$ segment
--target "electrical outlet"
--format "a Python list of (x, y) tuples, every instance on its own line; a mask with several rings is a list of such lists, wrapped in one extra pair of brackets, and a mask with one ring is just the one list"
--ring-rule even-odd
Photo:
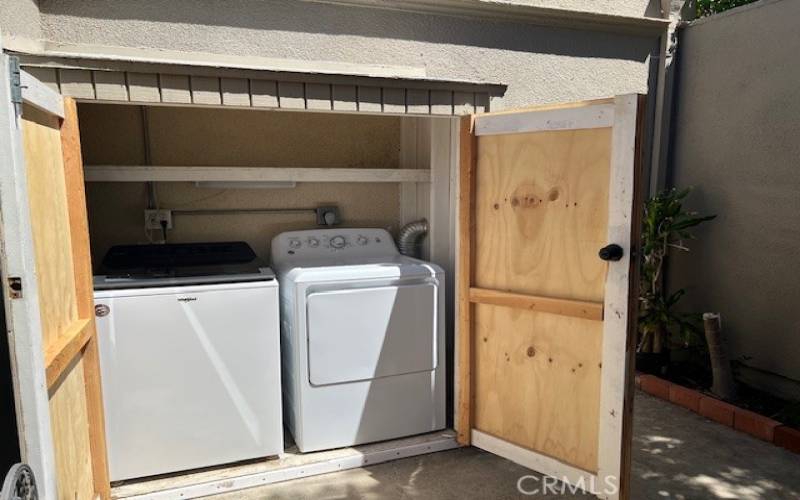
[(145, 228), (152, 230), (162, 230), (161, 222), (165, 221), (167, 225), (167, 229), (172, 229), (173, 226), (172, 221), (172, 215), (171, 210), (155, 210), (149, 209), (144, 211), (145, 223)]
[(339, 214), (338, 207), (334, 206), (320, 206), (315, 209), (316, 213), (317, 220), (317, 224), (321, 226), (331, 226), (340, 224), (341, 220)]

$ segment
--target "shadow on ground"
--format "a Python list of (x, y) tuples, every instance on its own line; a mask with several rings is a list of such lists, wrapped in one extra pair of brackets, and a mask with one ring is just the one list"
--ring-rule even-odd
[[(721, 499), (766, 500), (800, 499), (800, 456), (716, 424), (688, 411), (638, 392), (636, 399), (632, 500), (669, 499)], [(523, 495), (517, 491), (517, 480), (530, 472), (525, 468), (474, 448), (467, 448), (406, 459), (378, 465), (216, 496), (214, 500), (311, 500), (375, 500), (398, 499), (477, 500), (595, 498), (587, 495), (570, 493)], [(536, 479), (524, 483), (529, 487), (535, 486)]]

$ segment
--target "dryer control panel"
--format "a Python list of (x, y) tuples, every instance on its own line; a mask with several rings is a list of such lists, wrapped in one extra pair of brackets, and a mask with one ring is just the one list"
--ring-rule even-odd
[(392, 236), (385, 229), (365, 228), (355, 228), (345, 229), (338, 228), (334, 229), (305, 230), (281, 233), (272, 239), (271, 252), (272, 262), (295, 262), (331, 258), (351, 257), (356, 258), (392, 257), (399, 254)]

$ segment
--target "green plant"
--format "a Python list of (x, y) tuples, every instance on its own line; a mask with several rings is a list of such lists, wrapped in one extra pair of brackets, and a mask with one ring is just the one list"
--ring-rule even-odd
[(697, 0), (696, 5), (696, 13), (698, 18), (721, 12), (753, 2), (757, 0)]
[(704, 340), (697, 325), (700, 316), (696, 314), (684, 314), (676, 311), (676, 307), (686, 291), (682, 289), (667, 294), (663, 284), (664, 264), (670, 250), (689, 251), (686, 240), (694, 239), (690, 229), (717, 216), (701, 216), (683, 209), (683, 202), (691, 189), (679, 190), (673, 188), (658, 194), (645, 203), (642, 232), (642, 261), (640, 290), (639, 343), (637, 348), (638, 352), (661, 353), (665, 351), (671, 337), (685, 344), (703, 344)]

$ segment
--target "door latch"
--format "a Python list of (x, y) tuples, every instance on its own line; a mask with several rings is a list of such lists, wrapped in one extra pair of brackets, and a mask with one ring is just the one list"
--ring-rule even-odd
[(605, 261), (619, 261), (623, 256), (623, 251), (622, 247), (616, 244), (610, 244), (602, 248), (601, 248), (598, 254), (601, 259)]
[(22, 298), (23, 294), (22, 280), (18, 277), (9, 277), (8, 279), (9, 295), (11, 299), (17, 299)]

